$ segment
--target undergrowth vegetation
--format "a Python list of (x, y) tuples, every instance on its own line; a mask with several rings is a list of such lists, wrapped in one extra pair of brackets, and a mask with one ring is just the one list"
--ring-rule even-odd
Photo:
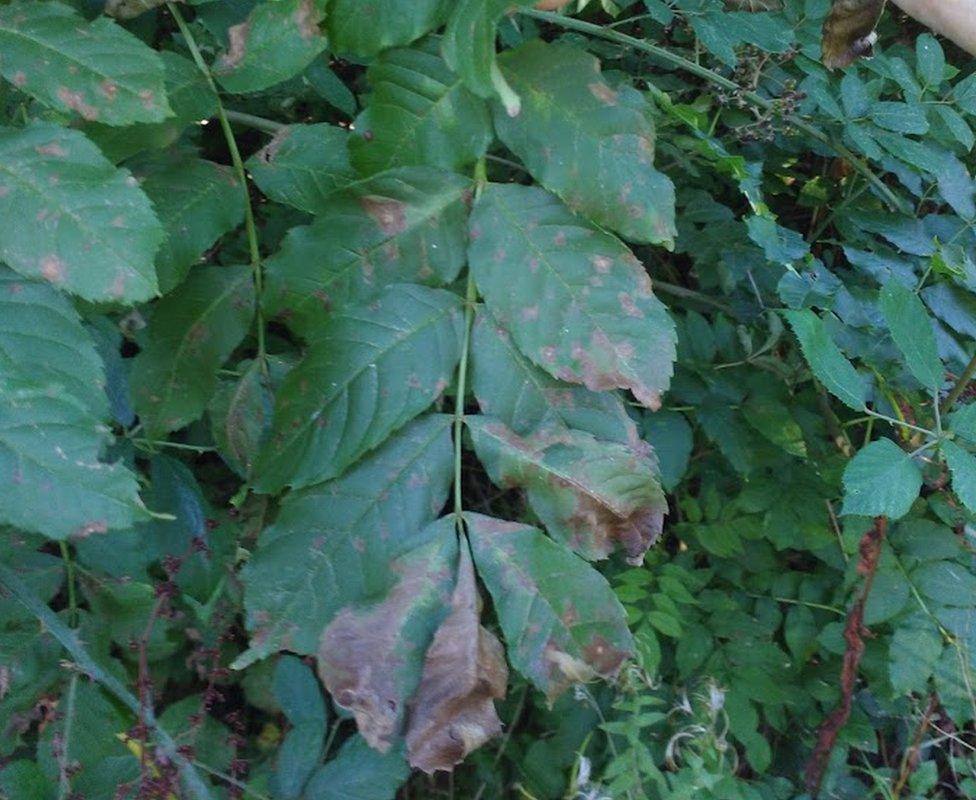
[(951, 798), (976, 796), (976, 400), (976, 183), (976, 61), (891, 11), (881, 22), (876, 56), (838, 72), (822, 67), (820, 37), (830, 0), (736, 3), (719, 0), (594, 0), (547, 12), (524, 0), (13, 0), (0, 3), (0, 639), (0, 796), (9, 800), (350, 800), (445, 798), (779, 800), (803, 797)]

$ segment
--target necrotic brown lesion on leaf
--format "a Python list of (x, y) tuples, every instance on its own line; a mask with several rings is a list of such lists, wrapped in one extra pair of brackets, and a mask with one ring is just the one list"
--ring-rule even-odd
[(508, 673), (502, 645), (494, 635), (479, 624), (481, 602), (476, 587), (472, 562), (466, 547), (462, 547), (457, 582), (452, 599), (452, 611), (439, 628), (427, 653), (421, 683), (412, 701), (406, 739), (410, 764), (428, 773), (438, 770), (450, 770), (468, 754), (502, 730), (493, 701), (505, 697)]

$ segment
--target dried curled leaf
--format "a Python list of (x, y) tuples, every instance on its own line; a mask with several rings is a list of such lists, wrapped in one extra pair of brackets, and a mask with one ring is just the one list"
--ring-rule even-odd
[(885, 8), (886, 0), (834, 0), (830, 13), (824, 24), (822, 42), (822, 62), (830, 69), (847, 67), (860, 57), (869, 54), (876, 39), (875, 29)]
[(406, 739), (410, 764), (428, 773), (438, 770), (450, 770), (471, 752), (501, 731), (501, 724), (494, 707), (494, 699), (503, 699), (506, 691), (508, 672), (503, 646), (493, 634), (479, 624), (481, 601), (476, 588), (473, 566), (467, 546), (462, 546), (456, 587), (451, 602), (452, 610), (438, 630), (426, 656), (421, 683), (411, 704), (411, 714)]

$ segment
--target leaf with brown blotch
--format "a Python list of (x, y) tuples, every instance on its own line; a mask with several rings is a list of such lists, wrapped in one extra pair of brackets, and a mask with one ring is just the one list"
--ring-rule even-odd
[(400, 734), (407, 702), (420, 682), (425, 650), (447, 612), (457, 557), (457, 544), (453, 518), (442, 518), (426, 530), (434, 529), (431, 541), (410, 551), (392, 563), (391, 569), (397, 578), (385, 598), (369, 605), (351, 606), (342, 610), (324, 630), (318, 656), (318, 671), (323, 682), (337, 704), (353, 713), (361, 734), (370, 745), (381, 752), (387, 752), (396, 737)]
[(640, 564), (647, 550), (659, 537), (668, 505), (657, 478), (657, 464), (650, 446), (643, 442), (630, 445), (599, 440), (587, 433), (559, 426), (549, 426), (523, 438), (496, 419), (484, 416), (471, 416), (466, 419), (477, 454), (495, 483), (503, 487), (520, 487), (526, 489), (529, 502), (552, 535), (589, 560), (605, 558), (617, 548), (622, 548), (630, 564)]
[(481, 602), (476, 587), (472, 561), (466, 545), (461, 546), (457, 582), (451, 602), (452, 610), (437, 631), (426, 656), (421, 683), (412, 701), (406, 740), (410, 764), (429, 774), (437, 770), (450, 770), (471, 752), (501, 731), (501, 724), (494, 707), (494, 700), (505, 698), (508, 672), (502, 645), (494, 635), (479, 624)]
[(886, 0), (834, 0), (830, 13), (824, 24), (822, 40), (822, 62), (830, 69), (847, 67), (859, 57), (870, 54), (874, 40), (874, 32), (883, 12)]

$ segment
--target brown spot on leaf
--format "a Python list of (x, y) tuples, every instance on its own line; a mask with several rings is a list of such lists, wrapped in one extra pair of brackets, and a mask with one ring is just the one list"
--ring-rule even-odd
[(539, 308), (537, 304), (523, 309), (521, 316), (524, 321), (533, 321), (537, 319), (539, 315)]
[(321, 15), (312, 0), (302, 0), (298, 7), (294, 13), (293, 18), (300, 34), (303, 39), (311, 39), (320, 35), (319, 24)]
[(57, 256), (52, 254), (42, 257), (40, 267), (42, 276), (49, 281), (53, 283), (58, 283), (64, 280), (64, 262)]
[(404, 203), (387, 198), (372, 196), (359, 198), (360, 205), (372, 218), (376, 220), (384, 234), (391, 235), (403, 232), (406, 228), (405, 211)]
[(139, 96), (142, 102), (142, 106), (147, 110), (152, 111), (155, 107), (155, 100), (154, 93), (147, 89), (139, 91)]
[(57, 96), (66, 106), (75, 111), (86, 120), (92, 121), (98, 118), (98, 110), (94, 107), (84, 101), (83, 95), (77, 91), (72, 91), (62, 85), (57, 91)]
[(494, 635), (479, 624), (480, 606), (471, 559), (466, 547), (462, 547), (457, 580), (451, 603), (451, 612), (438, 629), (426, 656), (420, 685), (412, 701), (406, 739), (410, 764), (430, 774), (437, 770), (450, 770), (468, 754), (501, 731), (501, 724), (494, 707), (494, 700), (505, 697), (508, 673), (502, 645)]
[(23, 71), (18, 70), (14, 74), (12, 78), (12, 82), (16, 87), (20, 88), (26, 85), (27, 80), (26, 75)]
[(81, 526), (72, 532), (72, 536), (76, 538), (85, 538), (93, 534), (101, 533), (105, 533), (109, 530), (106, 521), (102, 520), (93, 520)]
[(247, 39), (250, 27), (250, 23), (246, 21), (230, 27), (227, 32), (229, 44), (227, 51), (220, 56), (219, 63), (219, 69), (228, 71), (237, 67), (243, 60), (246, 54), (247, 46)]
[(600, 255), (596, 255), (592, 257), (591, 262), (595, 270), (599, 273), (607, 273), (610, 271), (613, 262), (611, 258)]
[(609, 106), (615, 106), (618, 102), (618, 94), (610, 88), (607, 84), (602, 81), (595, 81), (587, 85), (592, 95), (601, 102)]
[(68, 154), (58, 142), (52, 142), (48, 144), (39, 146), (35, 148), (38, 154), (62, 158)]
[(118, 91), (118, 85), (113, 81), (107, 79), (102, 81), (99, 87), (101, 93), (110, 101), (115, 101)]

